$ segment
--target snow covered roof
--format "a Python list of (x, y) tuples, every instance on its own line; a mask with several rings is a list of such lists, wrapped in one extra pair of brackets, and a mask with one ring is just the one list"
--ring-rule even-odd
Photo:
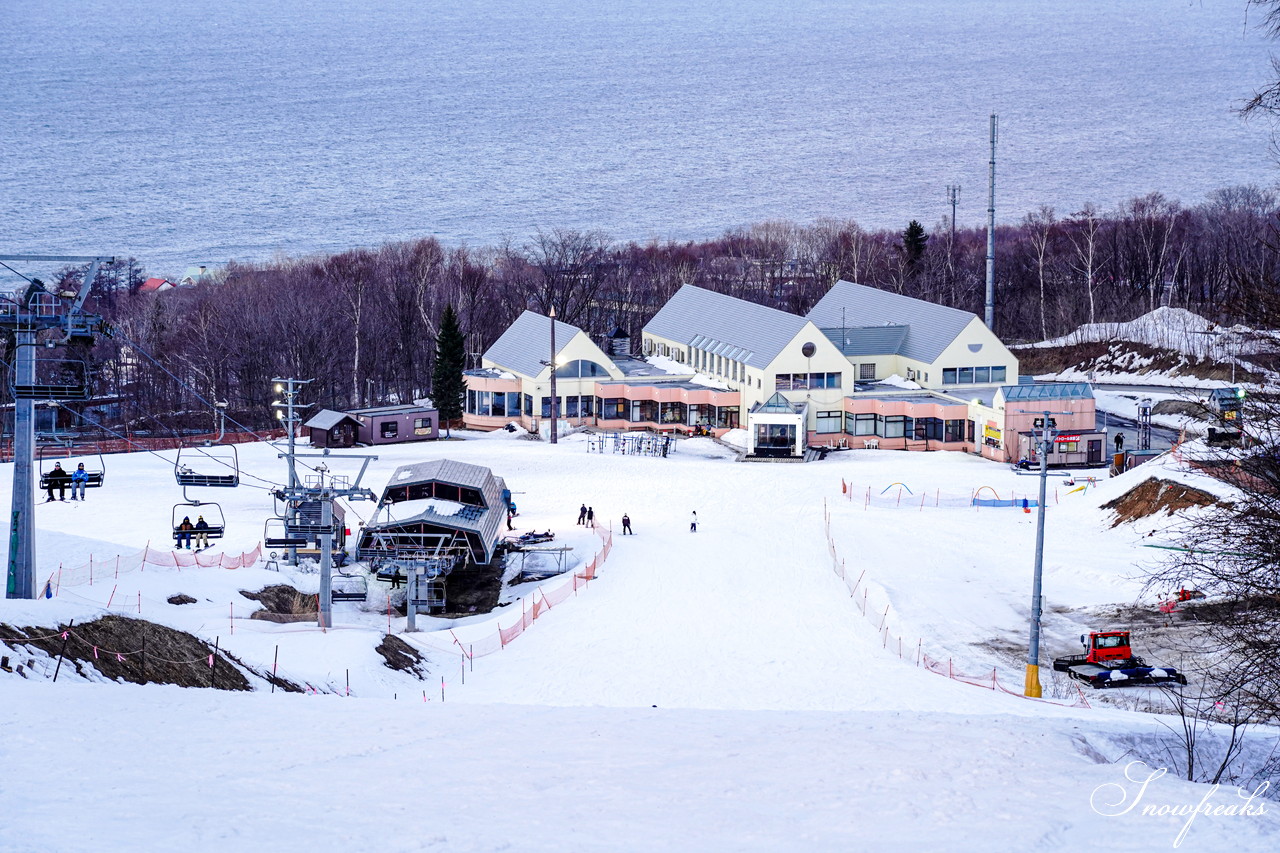
[[(837, 342), (842, 328), (901, 327), (908, 329), (897, 351), (902, 356), (931, 364), (977, 316), (972, 313), (850, 282), (841, 280), (810, 310), (807, 317), (829, 337), (835, 332)], [(887, 339), (875, 343), (888, 344)]]
[(398, 488), (422, 482), (443, 482), (482, 490), (492, 481), (498, 480), (487, 467), (444, 459), (437, 459), (430, 461), (399, 466), (389, 479), (387, 489)]
[(691, 285), (684, 285), (645, 326), (644, 333), (692, 346), (758, 368), (766, 368), (787, 345), (793, 341), (807, 322), (803, 317)]
[(410, 500), (397, 502), (397, 518), (376, 526), (393, 528), (405, 524), (420, 523), (470, 534), (469, 540), (482, 552), (475, 555), (478, 562), (491, 562), (506, 519), (505, 482), (487, 467), (438, 458), (432, 461), (399, 466), (391, 476), (383, 493), (383, 503), (390, 493), (418, 483), (439, 482), (477, 490), (484, 501), (483, 507), (432, 498)]
[(358, 419), (346, 413), (323, 409), (302, 425), (306, 428), (329, 430), (340, 424), (344, 420), (349, 420), (358, 424)]

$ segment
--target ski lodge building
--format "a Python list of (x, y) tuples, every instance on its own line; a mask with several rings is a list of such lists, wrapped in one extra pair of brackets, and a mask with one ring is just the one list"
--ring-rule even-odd
[[(599, 345), (579, 328), (526, 310), (483, 355), (480, 369), (467, 371), (466, 426), (493, 430), (514, 422), (533, 432), (551, 428), (550, 365), (555, 364), (560, 430), (587, 424), (600, 429), (719, 435), (738, 427), (747, 430), (747, 457), (802, 457), (807, 447), (969, 451), (1004, 463), (1034, 457), (1033, 423), (1048, 410), (1058, 430), (1050, 465), (1104, 463), (1104, 434), (1096, 430), (1094, 397), (1087, 383), (1020, 383), (1017, 359), (975, 314), (841, 280), (803, 317), (687, 284), (642, 329), (642, 359), (631, 356), (630, 338), (617, 330)], [(551, 353), (552, 323), (556, 350)]]

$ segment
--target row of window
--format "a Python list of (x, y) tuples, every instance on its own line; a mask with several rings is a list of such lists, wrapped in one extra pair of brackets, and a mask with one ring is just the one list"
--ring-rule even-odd
[(828, 372), (824, 373), (813, 373), (775, 374), (775, 390), (781, 391), (802, 390), (825, 388), (841, 388), (842, 374), (838, 372)]
[[(414, 418), (413, 435), (430, 435), (432, 432), (432, 422), (430, 418)], [(398, 429), (399, 425), (397, 421), (383, 421), (380, 425), (380, 434), (383, 439), (398, 438)]]
[[(835, 415), (844, 414), (844, 433), (857, 436), (875, 436), (889, 438), (909, 438), (917, 440), (932, 440), (950, 442), (973, 441), (974, 423), (965, 419), (943, 419), (931, 417), (918, 418), (902, 415), (884, 415), (873, 413), (852, 413), (824, 412), (819, 414), (819, 432), (837, 432), (840, 428), (832, 423)], [(830, 428), (824, 431), (823, 424)]]
[[(588, 395), (558, 397), (557, 415), (562, 418), (581, 418), (598, 416), (603, 419), (732, 429), (738, 427), (740, 406), (719, 407), (709, 404), (691, 404), (619, 398), (601, 398)], [(467, 391), (466, 413), (494, 417), (506, 417), (533, 416), (533, 397), (517, 392)], [(551, 418), (551, 397), (545, 396), (540, 399), (540, 417)]]
[(739, 382), (749, 382), (745, 364), (739, 361), (726, 358), (699, 348), (690, 348), (690, 355), (691, 362), (695, 369), (723, 377), (729, 380)]
[(977, 367), (943, 368), (943, 385), (964, 384), (978, 384), (1001, 383), (1006, 381), (1007, 368), (1003, 366), (991, 366), (987, 367)]

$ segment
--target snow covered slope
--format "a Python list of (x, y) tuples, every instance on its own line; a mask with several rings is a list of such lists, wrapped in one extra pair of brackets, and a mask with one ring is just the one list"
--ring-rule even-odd
[[(1026, 495), (1036, 480), (964, 454), (851, 451), (808, 465), (745, 464), (710, 439), (686, 439), (669, 459), (590, 454), (581, 435), (552, 446), (499, 433), (425, 445), (380, 447), (367, 484), (377, 490), (399, 464), (441, 457), (490, 466), (518, 493), (521, 529), (553, 529), (580, 562), (598, 551), (598, 537), (574, 523), (582, 502), (618, 534), (621, 514), (630, 514), (636, 536), (618, 536), (597, 580), (542, 616), (508, 646), (466, 665), (452, 649), (515, 623), (537, 593), (457, 623), (420, 619), (439, 634), (403, 635), (430, 656), (426, 682), (386, 669), (373, 650), (388, 627), (383, 587), (365, 605), (338, 603), (332, 631), (245, 619), (255, 605), (237, 592), (287, 580), (313, 590), (316, 576), (291, 569), (111, 569), (111, 558), (163, 541), (177, 493), (167, 456), (109, 457), (107, 483), (82, 503), (38, 506), (41, 581), (63, 569), (60, 593), (51, 600), (0, 603), (0, 622), (54, 626), (136, 601), (142, 617), (214, 639), (244, 662), (268, 668), (277, 648), (282, 673), (347, 695), (228, 694), (168, 687), (91, 684), (63, 673), (56, 685), (0, 672), (0, 713), (14, 735), (0, 742), (7, 817), (0, 850), (170, 849), (209, 850), (618, 850), (1091, 849), (1162, 849), (1173, 842), (1186, 818), (1120, 812), (1093, 795), (1139, 786), (1124, 779), (1124, 765), (1136, 756), (1155, 761), (1167, 732), (1156, 718), (1103, 707), (1086, 709), (1039, 703), (940, 677), (916, 665), (919, 650), (970, 673), (995, 670), (1006, 687), (1021, 685), (1035, 530), (1034, 513), (968, 506), (974, 491)], [(1065, 609), (1135, 599), (1145, 528), (1112, 527), (1098, 505), (1128, 488), (1123, 477), (1080, 492), (1050, 494), (1045, 569), (1045, 658), (1071, 650), (1082, 627)], [(227, 516), (229, 554), (253, 549), (272, 504), (265, 486), (285, 476), (275, 447), (242, 446), (246, 487), (207, 491)], [(1280, 825), (1266, 816), (1198, 817), (1181, 849), (1274, 849)], [(1142, 794), (1151, 804), (1195, 805), (1210, 789), (1164, 777)], [(830, 513), (832, 544), (858, 596), (833, 571), (823, 514)], [(179, 591), (198, 599), (185, 607), (164, 603)], [(89, 586), (82, 565), (92, 553), (98, 573)]]

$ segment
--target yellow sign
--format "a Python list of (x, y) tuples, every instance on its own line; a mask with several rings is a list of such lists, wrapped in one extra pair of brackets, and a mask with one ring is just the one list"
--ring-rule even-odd
[(998, 428), (987, 424), (984, 428), (984, 437), (989, 439), (1000, 440), (1002, 436), (1002, 431)]

